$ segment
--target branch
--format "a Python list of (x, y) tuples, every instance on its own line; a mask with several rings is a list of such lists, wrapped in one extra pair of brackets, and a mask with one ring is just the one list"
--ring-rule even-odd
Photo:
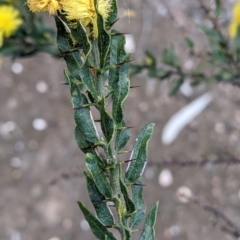
[(188, 167), (201, 166), (201, 167), (207, 164), (218, 165), (226, 164), (227, 165), (235, 165), (240, 164), (240, 159), (230, 158), (232, 159), (225, 159), (211, 160), (207, 159), (199, 161), (189, 160), (184, 160), (184, 161), (173, 159), (175, 160), (163, 160), (159, 162), (155, 161), (152, 161), (148, 162), (148, 166), (155, 166), (159, 167), (168, 166), (173, 166)]
[(184, 198), (189, 202), (199, 206), (200, 207), (204, 210), (213, 214), (217, 219), (221, 219), (227, 226), (221, 226), (221, 230), (236, 238), (239, 238), (240, 236), (240, 230), (232, 220), (217, 206), (212, 205), (201, 201), (197, 198), (195, 197), (189, 197), (183, 194), (177, 194), (181, 197)]

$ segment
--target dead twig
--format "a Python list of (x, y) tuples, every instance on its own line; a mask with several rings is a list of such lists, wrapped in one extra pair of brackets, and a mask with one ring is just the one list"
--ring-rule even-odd
[(216, 165), (224, 165), (222, 164), (231, 165), (235, 165), (240, 164), (240, 159), (231, 158), (229, 159), (225, 159), (211, 160), (207, 159), (198, 161), (190, 160), (183, 160), (185, 161), (177, 160), (161, 160), (160, 162), (154, 161), (150, 161), (148, 162), (148, 166), (153, 166), (162, 167), (167, 166), (171, 167), (171, 166), (190, 167), (201, 166), (201, 167), (207, 164)]
[(204, 210), (213, 214), (217, 219), (221, 219), (226, 225), (225, 226), (221, 226), (221, 230), (236, 238), (239, 238), (240, 236), (240, 230), (236, 224), (217, 206), (212, 205), (208, 203), (201, 201), (198, 198), (194, 197), (189, 197), (184, 194), (180, 194), (180, 192), (178, 195), (183, 198), (184, 198), (190, 203), (192, 203), (199, 206), (200, 207)]

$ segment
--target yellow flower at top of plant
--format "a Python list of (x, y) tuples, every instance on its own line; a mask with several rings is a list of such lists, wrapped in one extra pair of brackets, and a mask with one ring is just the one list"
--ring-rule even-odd
[[(98, 38), (97, 14), (94, 3), (94, 0), (63, 0), (61, 1), (63, 8), (63, 9), (66, 14), (67, 19), (71, 21), (80, 21), (84, 27), (87, 27), (92, 26), (92, 31), (94, 38)], [(111, 6), (111, 0), (97, 0), (97, 8), (99, 13), (100, 13), (104, 20), (106, 20), (109, 14)]]
[[(61, 0), (27, 0), (27, 3), (31, 11), (34, 12), (48, 11), (51, 14), (53, 14), (57, 12), (57, 11), (62, 9)], [(70, 1), (72, 0), (68, 0)]]
[(0, 8), (0, 48), (3, 44), (4, 37), (5, 38), (7, 38), (14, 34), (22, 23), (22, 19), (20, 18), (20, 14), (18, 10), (12, 6), (8, 5), (1, 5)]
[(240, 25), (240, 1), (237, 1), (234, 6), (232, 12), (232, 20), (229, 26), (229, 34), (231, 38), (235, 38), (236, 37), (238, 32), (238, 28)]

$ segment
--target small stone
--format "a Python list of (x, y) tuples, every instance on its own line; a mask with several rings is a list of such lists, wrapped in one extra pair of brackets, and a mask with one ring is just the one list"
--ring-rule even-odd
[(14, 158), (11, 158), (10, 162), (11, 160), (11, 166), (15, 168), (20, 168), (22, 166), (22, 162), (20, 158), (16, 157), (12, 157)]
[(23, 67), (21, 63), (17, 62), (16, 62), (12, 64), (11, 69), (13, 73), (18, 74), (22, 73), (23, 69)]
[(19, 141), (15, 143), (15, 150), (18, 151), (23, 151), (25, 148), (25, 144), (23, 143), (25, 142)]
[(62, 224), (63, 228), (67, 230), (70, 230), (72, 228), (73, 224), (72, 220), (68, 218), (64, 219), (64, 220)]
[(165, 188), (170, 187), (172, 185), (173, 181), (173, 177), (171, 171), (168, 169), (163, 169), (159, 175), (158, 181), (160, 185), (161, 186)]
[(36, 119), (35, 118), (32, 124), (33, 128), (39, 131), (42, 131), (46, 129), (47, 128), (47, 124), (46, 120), (39, 118)]
[(19, 180), (21, 178), (22, 174), (22, 173), (19, 169), (15, 169), (17, 170), (12, 171), (11, 175), (14, 180)]
[(185, 186), (180, 186), (182, 187), (178, 188), (177, 193), (178, 201), (182, 203), (187, 203), (189, 202), (188, 198), (191, 198), (193, 194), (192, 193), (191, 189), (190, 188)]
[(37, 140), (33, 139), (31, 139), (28, 143), (28, 148), (32, 150), (36, 150), (38, 148), (39, 144)]
[(146, 179), (150, 180), (154, 178), (155, 174), (153, 169), (151, 168), (147, 168), (145, 172), (145, 175)]
[(135, 52), (135, 47), (136, 49), (134, 38), (132, 34), (127, 34), (125, 35), (126, 39), (125, 50), (127, 53), (131, 53)]
[(147, 102), (141, 102), (138, 107), (139, 107), (140, 111), (143, 112), (147, 112), (149, 108), (149, 106)]
[(219, 122), (220, 123), (216, 123), (214, 129), (215, 127), (215, 132), (219, 134), (221, 134), (225, 133), (225, 125), (224, 124)]
[(40, 82), (37, 82), (36, 86), (36, 90), (40, 93), (46, 93), (48, 91), (48, 87), (47, 83), (43, 81), (38, 81)]
[(85, 219), (80, 222), (80, 227), (83, 229), (81, 230), (88, 231), (89, 231), (90, 227), (87, 221)]
[(175, 225), (174, 225), (170, 227), (169, 230), (170, 234), (174, 237), (175, 237), (179, 236), (181, 231), (180, 230), (179, 226)]
[(15, 231), (15, 233), (14, 231), (11, 235), (11, 240), (21, 240), (22, 239), (21, 236), (20, 232)]
[(62, 240), (58, 237), (54, 236), (50, 238), (48, 239), (50, 240)]

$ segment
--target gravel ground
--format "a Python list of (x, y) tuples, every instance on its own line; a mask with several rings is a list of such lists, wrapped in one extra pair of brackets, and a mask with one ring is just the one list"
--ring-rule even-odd
[[(0, 240), (90, 240), (95, 239), (90, 232), (81, 212), (76, 203), (79, 198), (91, 208), (81, 173), (84, 168), (84, 156), (76, 146), (73, 132), (74, 126), (68, 89), (68, 87), (59, 85), (64, 81), (63, 74), (64, 63), (44, 54), (40, 54), (30, 59), (19, 59), (14, 63), (9, 59), (3, 59), (0, 81), (0, 156), (1, 160), (0, 179), (1, 196), (0, 201)], [(230, 156), (240, 159), (240, 107), (240, 98), (239, 89), (229, 85), (211, 85), (194, 90), (193, 96), (186, 97), (180, 93), (170, 99), (168, 95), (169, 83), (165, 82), (161, 83), (153, 79), (147, 79), (146, 72), (132, 78), (132, 85), (139, 85), (143, 87), (132, 90), (126, 104), (126, 122), (137, 127), (127, 148), (129, 151), (137, 133), (145, 123), (156, 122), (156, 127), (149, 148), (149, 160), (157, 162), (173, 160), (186, 161), (184, 160), (224, 159)], [(148, 166), (144, 175), (146, 186), (144, 195), (149, 209), (152, 203), (159, 200), (159, 210), (156, 231), (156, 239), (197, 240), (202, 239), (206, 240), (231, 239), (233, 238), (221, 231), (220, 227), (225, 224), (196, 205), (185, 203), (175, 195), (179, 191), (194, 195), (209, 203), (217, 205), (236, 223), (240, 224), (240, 185), (239, 176), (240, 166), (214, 165), (208, 164), (202, 167), (190, 167), (168, 166), (162, 167)], [(206, 41), (195, 25), (203, 17), (195, 0), (174, 0), (168, 1), (150, 0), (146, 1), (132, 0), (120, 1), (120, 18), (116, 28), (133, 34), (136, 44), (135, 60), (139, 62), (145, 49), (150, 49), (159, 57), (162, 49), (172, 43), (176, 44), (176, 50), (182, 55), (183, 63), (191, 61), (186, 56), (183, 37), (188, 33), (196, 40), (199, 51), (205, 51)], [(162, 129), (170, 117), (181, 108), (206, 91), (213, 93), (213, 100), (206, 110), (186, 127), (171, 145), (166, 146), (161, 143)], [(222, 19), (224, 28), (230, 13), (226, 12)], [(126, 15), (129, 10), (134, 10), (137, 15), (130, 18)]]

